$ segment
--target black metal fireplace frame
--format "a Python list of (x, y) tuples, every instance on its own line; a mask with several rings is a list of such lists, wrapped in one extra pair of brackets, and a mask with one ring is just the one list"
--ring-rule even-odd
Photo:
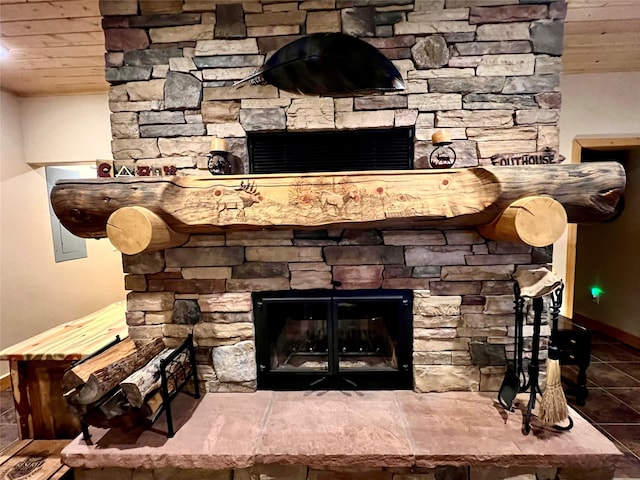
[[(412, 312), (413, 294), (411, 290), (394, 290), (376, 289), (374, 290), (314, 290), (292, 291), (270, 291), (253, 293), (254, 318), (256, 338), (257, 380), (258, 389), (265, 390), (390, 390), (409, 389), (413, 388), (412, 363), (412, 343), (413, 339), (412, 324)], [(278, 372), (270, 370), (270, 350), (267, 320), (267, 304), (277, 302), (303, 302), (306, 301), (326, 301), (329, 337), (331, 346), (329, 356), (329, 371)], [(378, 301), (382, 300), (395, 302), (398, 316), (397, 345), (396, 351), (398, 367), (397, 371), (351, 370), (342, 373), (338, 368), (338, 337), (334, 334), (337, 327), (337, 303), (344, 300), (361, 301)]]

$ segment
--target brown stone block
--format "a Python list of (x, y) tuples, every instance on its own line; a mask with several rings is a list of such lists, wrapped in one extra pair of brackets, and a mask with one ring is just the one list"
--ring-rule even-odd
[(403, 248), (392, 246), (330, 246), (324, 248), (324, 254), (326, 259), (326, 263), (330, 265), (363, 265), (386, 264), (399, 264), (404, 263)]
[(418, 246), (429, 245), (445, 245), (446, 243), (443, 232), (436, 230), (393, 230), (383, 232), (384, 243), (387, 245), (395, 245), (410, 246), (414, 245)]
[(142, 29), (122, 28), (115, 28), (113, 29), (108, 29), (104, 31), (105, 39), (105, 49), (108, 51), (120, 51), (141, 50), (149, 47), (149, 39), (146, 31)]
[(429, 285), (430, 283), (429, 279), (423, 278), (385, 278), (382, 283), (382, 288), (397, 289), (429, 289)]
[(211, 123), (215, 124), (224, 123), (230, 123), (239, 121), (240, 102), (236, 101), (219, 101), (215, 102), (202, 102), (201, 106), (202, 118), (205, 123)]
[(249, 14), (245, 15), (245, 22), (247, 27), (279, 25), (302, 25), (305, 21), (307, 12), (296, 10), (297, 11), (279, 12), (274, 12), (258, 14)]
[(201, 319), (202, 322), (229, 323), (244, 323), (253, 321), (253, 317), (251, 313), (235, 313), (217, 312), (212, 313), (208, 313), (202, 314)]
[[(310, 469), (306, 480), (392, 480), (403, 479), (397, 475), (394, 475), (392, 471), (372, 470), (363, 469), (359, 471), (355, 471), (351, 469), (347, 469), (346, 471), (333, 470), (318, 470)], [(412, 480), (420, 480), (420, 478), (412, 475)]]
[(513, 243), (509, 242), (489, 241), (487, 244), (489, 253), (498, 255), (501, 254), (524, 254), (531, 253), (532, 247), (528, 245), (520, 244)]
[(511, 280), (514, 269), (513, 265), (500, 265), (496, 266), (445, 266), (442, 268), (441, 279), (447, 281), (469, 281), (492, 280)]
[(137, 274), (152, 274), (164, 271), (165, 263), (164, 256), (162, 251), (156, 251), (158, 252), (144, 253), (136, 255), (122, 255), (124, 273)]
[(132, 292), (127, 295), (127, 311), (162, 311), (173, 309), (174, 295), (172, 292), (158, 292), (152, 293)]
[(167, 266), (186, 267), (211, 266), (225, 266), (238, 265), (244, 262), (244, 251), (243, 247), (197, 247), (193, 248), (178, 248), (165, 250), (165, 255)]
[(354, 265), (352, 266), (337, 266), (333, 267), (333, 277), (334, 281), (343, 283), (340, 287), (350, 289), (359, 287), (353, 287), (353, 285), (371, 285), (373, 286), (368, 288), (380, 288), (382, 281), (383, 265)]
[(242, 4), (220, 4), (216, 6), (216, 14), (215, 37), (218, 38), (241, 38), (246, 37), (247, 32), (244, 20), (244, 14)]
[(136, 15), (138, 11), (138, 0), (99, 0), (99, 6), (100, 14), (105, 17), (107, 16), (120, 15)]
[(548, 10), (547, 5), (507, 5), (509, 6), (487, 7), (471, 7), (469, 14), (469, 22), (471, 25), (489, 23), (496, 23), (519, 22), (536, 20), (540, 19), (544, 19), (548, 17)]
[(322, 261), (322, 249), (319, 247), (290, 247), (246, 247), (246, 261), (271, 262), (309, 262)]
[(284, 290), (290, 289), (290, 283), (288, 278), (262, 278), (258, 279), (231, 279), (227, 280), (227, 290), (233, 292), (250, 291), (248, 292), (259, 291)]
[(410, 246), (405, 249), (406, 264), (409, 266), (425, 266), (434, 265), (438, 266), (457, 265), (465, 265), (465, 257), (471, 253), (470, 247), (460, 246)]
[(481, 282), (477, 281), (436, 281), (430, 280), (430, 289), (433, 295), (476, 295), (480, 293), (481, 287)]
[(168, 14), (177, 14), (182, 13), (183, 0), (139, 0), (140, 10), (143, 15)]
[(513, 281), (496, 281), (488, 280), (482, 282), (481, 294), (486, 295), (503, 295), (512, 294), (514, 291)]
[(149, 280), (149, 291), (169, 291), (177, 293), (194, 293), (203, 294), (217, 292), (225, 292), (226, 279), (166, 279), (164, 280)]
[(138, 291), (146, 291), (147, 287), (146, 279), (144, 275), (125, 275), (125, 290)]
[(202, 247), (225, 246), (225, 235), (191, 235), (189, 241), (182, 247)]
[(385, 265), (383, 273), (383, 277), (386, 279), (404, 278), (408, 278), (412, 276), (413, 268), (402, 265)]
[[(264, 54), (275, 51), (287, 44), (301, 38), (301, 35), (286, 35), (282, 36), (271, 36), (258, 38), (257, 42), (259, 53)], [(254, 96), (249, 98), (255, 98)]]
[(386, 38), (369, 38), (363, 39), (368, 43), (381, 50), (398, 48), (405, 47), (410, 48), (415, 44), (416, 38), (414, 35), (397, 35), (397, 36)]
[(285, 262), (246, 262), (232, 267), (232, 278), (237, 279), (265, 278), (284, 277), (289, 277), (289, 273), (288, 264)]
[(316, 11), (307, 13), (306, 26), (306, 33), (309, 34), (323, 32), (340, 32), (341, 28), (340, 11)]
[(143, 325), (145, 320), (145, 313), (141, 311), (136, 311), (134, 312), (127, 312), (125, 313), (126, 321), (127, 325)]
[(495, 314), (473, 313), (465, 313), (463, 316), (464, 322), (464, 326), (470, 328), (480, 328), (503, 327), (514, 324), (514, 318), (513, 314)]
[(379, 245), (383, 243), (383, 241), (378, 231), (373, 229), (361, 230), (347, 229), (342, 232), (342, 235), (338, 245)]
[(150, 274), (146, 276), (148, 280), (154, 280), (175, 279), (182, 279), (181, 269), (167, 269), (166, 271)]
[(488, 254), (486, 255), (474, 255), (466, 256), (466, 263), (471, 266), (488, 265), (498, 265), (521, 264), (531, 264), (531, 254), (494, 255)]

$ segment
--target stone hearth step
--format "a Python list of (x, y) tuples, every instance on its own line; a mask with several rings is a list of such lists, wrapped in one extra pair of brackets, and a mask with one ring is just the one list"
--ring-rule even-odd
[(623, 457), (615, 445), (575, 412), (570, 411), (576, 426), (569, 432), (560, 432), (534, 424), (529, 436), (522, 433), (523, 412), (508, 413), (500, 407), (492, 394), (461, 392), (421, 394), (410, 391), (341, 392), (337, 391), (274, 392), (260, 391), (255, 393), (208, 394), (199, 400), (181, 394), (174, 402), (174, 423), (178, 430), (174, 438), (166, 438), (166, 424), (162, 415), (151, 429), (128, 432), (92, 428), (91, 445), (78, 436), (62, 452), (63, 463), (84, 472), (82, 478), (91, 478), (90, 469), (174, 469), (238, 470), (260, 465), (303, 465), (318, 469), (352, 468), (368, 470), (391, 467), (403, 469), (435, 468), (440, 466), (553, 467), (587, 470), (612, 469)]

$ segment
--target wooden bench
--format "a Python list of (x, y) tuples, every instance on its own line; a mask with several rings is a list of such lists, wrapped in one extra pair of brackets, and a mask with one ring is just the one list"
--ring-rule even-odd
[(60, 458), (60, 451), (70, 442), (66, 440), (21, 440), (13, 443), (0, 453), (0, 479), (55, 480), (73, 480), (73, 471), (67, 466), (62, 464)]
[(117, 302), (86, 316), (60, 325), (0, 351), (0, 360), (9, 361), (11, 382), (19, 430), (21, 439), (46, 439), (73, 438), (81, 432), (79, 420), (67, 411), (66, 404), (62, 396), (62, 377), (65, 371), (73, 362), (86, 357), (110, 342), (118, 335), (122, 338), (129, 336), (125, 318), (126, 302)]

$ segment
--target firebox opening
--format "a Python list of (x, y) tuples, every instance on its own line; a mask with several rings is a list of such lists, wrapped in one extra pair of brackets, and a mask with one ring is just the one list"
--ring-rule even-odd
[(413, 128), (395, 128), (393, 129), (370, 129), (304, 132), (273, 132), (247, 133), (247, 138), (250, 172), (255, 174), (278, 173), (294, 173), (344, 171), (390, 170), (405, 170), (413, 168)]
[(349, 291), (311, 290), (305, 291), (262, 292), (253, 294), (258, 370), (258, 389), (291, 390), (324, 389), (412, 389), (412, 326), (412, 292), (405, 290), (361, 290)]

